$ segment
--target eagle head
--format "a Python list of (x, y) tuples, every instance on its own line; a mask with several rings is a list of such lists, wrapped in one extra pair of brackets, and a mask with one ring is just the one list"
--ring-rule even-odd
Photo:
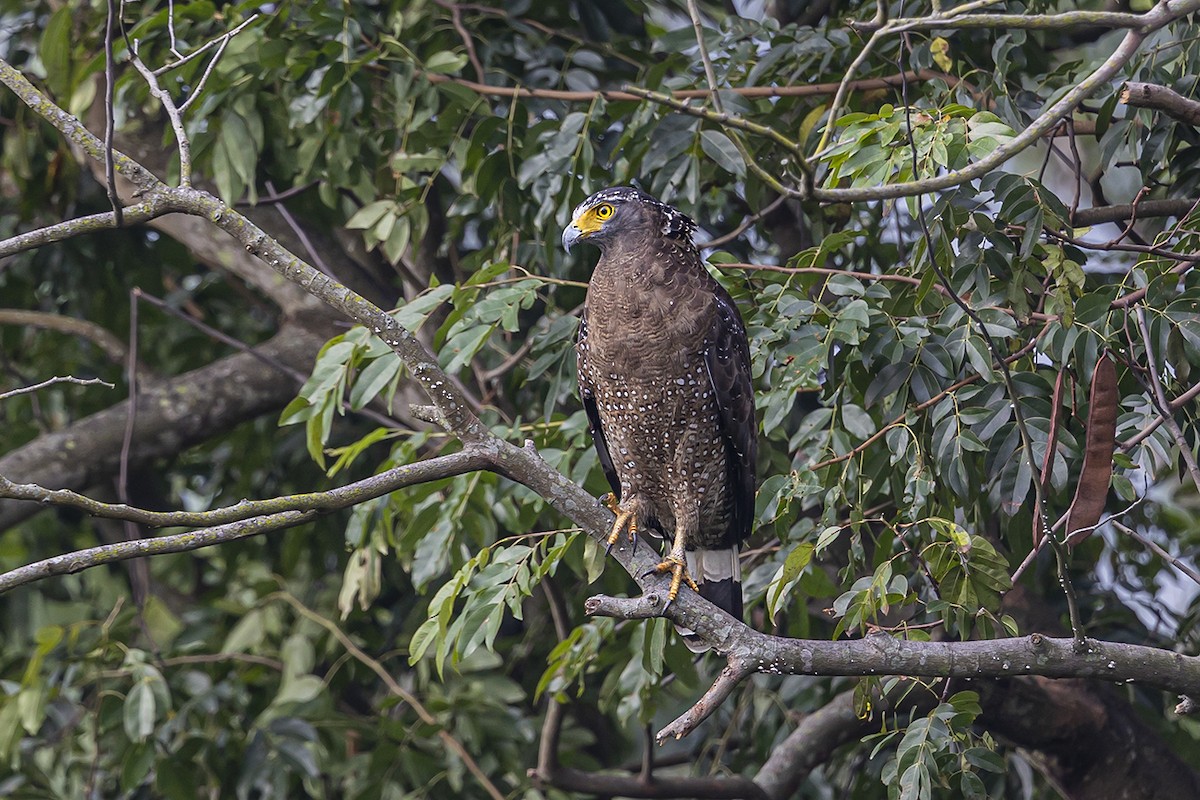
[(587, 240), (603, 249), (615, 234), (626, 235), (638, 232), (647, 232), (690, 242), (697, 226), (691, 218), (676, 209), (637, 189), (630, 187), (612, 187), (594, 193), (574, 209), (571, 221), (562, 233), (562, 245), (568, 252), (577, 241)]

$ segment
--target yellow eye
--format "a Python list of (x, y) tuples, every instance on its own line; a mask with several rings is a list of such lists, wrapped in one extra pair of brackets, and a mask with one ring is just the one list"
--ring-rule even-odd
[(605, 203), (596, 207), (594, 211), (597, 218), (601, 220), (606, 220), (612, 216), (615, 209), (611, 204)]

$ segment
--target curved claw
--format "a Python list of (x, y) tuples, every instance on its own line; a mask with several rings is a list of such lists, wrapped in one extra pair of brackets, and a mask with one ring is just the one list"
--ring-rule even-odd
[(650, 571), (658, 574), (671, 573), (671, 580), (667, 600), (663, 608), (664, 612), (677, 597), (681, 584), (686, 583), (690, 588), (699, 593), (699, 588), (697, 584), (688, 573), (685, 562), (673, 556), (669, 556)]
[(606, 543), (605, 556), (609, 554), (623, 532), (627, 533), (630, 542), (636, 549), (638, 527), (635, 513), (633, 509), (625, 510), (617, 502), (613, 494), (609, 493), (601, 497), (601, 502), (617, 516)]

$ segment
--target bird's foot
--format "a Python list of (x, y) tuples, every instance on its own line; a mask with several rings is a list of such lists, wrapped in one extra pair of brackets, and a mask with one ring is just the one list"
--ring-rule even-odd
[(636, 547), (638, 528), (635, 513), (632, 509), (626, 510), (619, 505), (613, 493), (607, 493), (601, 498), (601, 502), (617, 516), (606, 544), (605, 555), (607, 556), (620, 537), (623, 532), (627, 533), (628, 538), (633, 546)]
[(672, 573), (667, 602), (664, 608), (669, 607), (676, 598), (681, 585), (686, 582), (688, 586), (698, 593), (700, 588), (688, 573), (684, 560), (673, 556), (669, 556), (652, 570), (656, 574)]

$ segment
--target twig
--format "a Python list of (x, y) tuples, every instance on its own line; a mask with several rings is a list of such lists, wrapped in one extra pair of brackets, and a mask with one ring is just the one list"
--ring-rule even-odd
[(479, 59), (470, 34), (464, 25), (462, 19), (461, 11), (457, 3), (447, 0), (434, 0), (438, 5), (448, 10), (451, 15), (452, 24), (462, 41), (467, 52), (468, 58), (479, 82), (482, 84), (486, 83), (485, 71)]
[(113, 50), (113, 38), (115, 32), (118, 0), (107, 0), (107, 9), (104, 44), (105, 60), (105, 88), (104, 103), (105, 117), (104, 160), (107, 194), (113, 210), (115, 228), (123, 227), (123, 213), (115, 182), (115, 173), (113, 153), (114, 123), (115, 60)]
[(697, 245), (701, 250), (710, 249), (722, 246), (738, 238), (757, 222), (770, 214), (787, 200), (786, 196), (780, 195), (760, 211), (747, 215), (737, 227), (725, 234), (716, 237), (706, 242)]
[(1170, 404), (1166, 397), (1161, 380), (1161, 376), (1145, 315), (1145, 308), (1139, 305), (1136, 310), (1136, 318), (1145, 349), (1146, 361), (1149, 371), (1149, 380), (1152, 400), (1162, 419), (1175, 441), (1181, 456), (1195, 485), (1200, 489), (1200, 467), (1182, 430), (1174, 418)]
[(817, 156), (826, 150), (829, 144), (843, 105), (852, 83), (851, 79), (858, 69), (867, 59), (877, 43), (882, 37), (882, 31), (875, 31), (871, 36), (848, 67), (845, 75), (839, 84), (826, 116), (826, 123), (824, 132), (816, 147)]
[(180, 111), (168, 92), (161, 88), (155, 75), (138, 56), (137, 41), (129, 44), (132, 63), (147, 82), (151, 95), (160, 101), (169, 118), (176, 140), (180, 164), (180, 187), (190, 187), (192, 171), (190, 148), (190, 142), (185, 129)]
[(366, 654), (338, 625), (309, 608), (288, 592), (280, 591), (267, 596), (266, 600), (281, 599), (287, 602), (302, 616), (316, 623), (330, 633), (349, 654), (376, 674), (392, 694), (407, 704), (425, 724), (435, 728), (440, 739), (461, 761), (493, 800), (505, 800), (505, 794), (498, 789), (458, 739), (453, 736), (424, 706), (415, 695), (403, 688), (383, 666), (380, 662)]
[(210, 61), (200, 79), (185, 101), (180, 105), (179, 110), (181, 114), (185, 112), (190, 105), (201, 95), (204, 87), (208, 79), (215, 68), (230, 40), (231, 39), (227, 36), (221, 38), (220, 43), (215, 54)]
[(130, 291), (129, 302), (130, 319), (129, 324), (129, 347), (127, 356), (126, 375), (128, 391), (126, 420), (124, 430), (120, 455), (117, 488), (118, 499), (123, 504), (129, 504), (128, 483), (129, 461), (137, 415), (137, 396), (139, 387), (137, 380), (138, 325), (139, 311), (137, 300), (141, 293), (137, 286)]
[(91, 385), (101, 385), (111, 389), (115, 388), (114, 384), (110, 383), (98, 378), (81, 379), (71, 376), (56, 376), (33, 385), (11, 390), (0, 394), (0, 401), (24, 394), (32, 393), (56, 384), (67, 383), (86, 386)]
[[(303, 245), (314, 264), (321, 272), (330, 277), (334, 277), (333, 273), (319, 253), (313, 246), (303, 227), (298, 224), (283, 202), (277, 202), (274, 207)], [(273, 182), (268, 180), (265, 185), (272, 194), (276, 192)]]
[[(1123, 450), (1128, 450), (1145, 439), (1164, 422), (1161, 413), (1145, 428), (1119, 445)], [(1170, 401), (1169, 406), (1173, 412), (1184, 407), (1200, 396), (1200, 382)]]
[(154, 70), (153, 73), (157, 78), (188, 63), (201, 55), (213, 46), (224, 42), (238, 34), (261, 17), (260, 13), (255, 13), (235, 28), (217, 38), (212, 39), (185, 56), (180, 56), (173, 48), (172, 53), (178, 56), (178, 60), (166, 64)]
[(1120, 531), (1148, 548), (1161, 558), (1198, 585), (1200, 585), (1200, 572), (1185, 564), (1176, 557), (1172, 555), (1151, 539), (1147, 539), (1133, 529), (1112, 519), (1112, 524)]

